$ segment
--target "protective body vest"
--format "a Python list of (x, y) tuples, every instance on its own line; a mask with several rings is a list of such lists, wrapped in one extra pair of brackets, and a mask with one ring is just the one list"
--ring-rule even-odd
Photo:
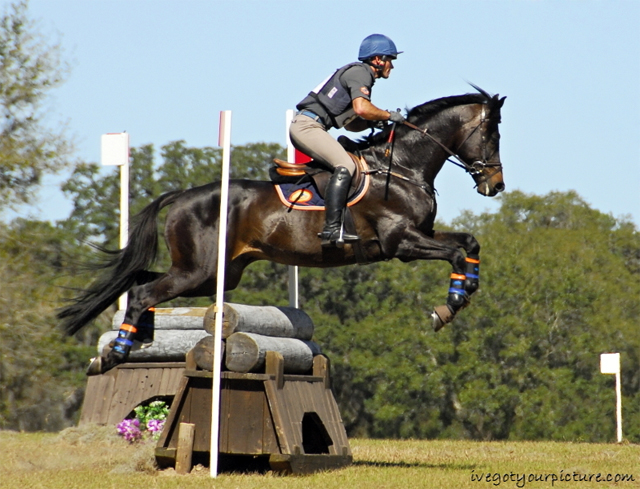
[(355, 62), (344, 66), (338, 70), (309, 93), (309, 95), (296, 107), (301, 110), (309, 107), (310, 99), (320, 104), (326, 112), (331, 120), (333, 126), (340, 128), (352, 121), (356, 116), (355, 111), (353, 110), (351, 94), (347, 87), (344, 86), (341, 80), (341, 76), (350, 68), (359, 67), (367, 74), (363, 76), (371, 82), (366, 84), (369, 90), (375, 81), (375, 77), (368, 65), (360, 62)]

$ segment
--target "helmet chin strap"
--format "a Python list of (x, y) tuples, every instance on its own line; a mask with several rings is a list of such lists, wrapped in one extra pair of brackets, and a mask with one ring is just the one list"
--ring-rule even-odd
[(383, 60), (382, 66), (374, 64), (372, 59), (370, 59), (366, 61), (367, 64), (373, 67), (376, 72), (377, 76), (380, 77), (382, 76), (384, 69), (385, 63)]

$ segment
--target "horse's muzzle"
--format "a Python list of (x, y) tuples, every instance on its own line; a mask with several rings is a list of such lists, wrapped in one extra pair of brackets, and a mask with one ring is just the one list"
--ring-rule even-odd
[(484, 196), (492, 197), (505, 190), (505, 186), (501, 167), (489, 167), (473, 176), (477, 186), (477, 192)]

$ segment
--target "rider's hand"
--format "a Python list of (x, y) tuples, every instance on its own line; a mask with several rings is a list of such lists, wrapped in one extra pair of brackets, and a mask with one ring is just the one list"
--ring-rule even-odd
[(402, 123), (406, 121), (405, 117), (403, 116), (399, 110), (397, 111), (389, 111), (390, 115), (389, 120), (395, 123)]

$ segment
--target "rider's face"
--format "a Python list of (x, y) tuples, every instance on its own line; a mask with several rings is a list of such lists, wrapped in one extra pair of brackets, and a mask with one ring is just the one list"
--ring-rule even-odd
[(389, 78), (391, 70), (395, 67), (394, 66), (392, 60), (392, 59), (385, 56), (384, 58), (379, 58), (378, 61), (378, 65), (381, 69), (380, 77), (385, 78), (385, 79)]

